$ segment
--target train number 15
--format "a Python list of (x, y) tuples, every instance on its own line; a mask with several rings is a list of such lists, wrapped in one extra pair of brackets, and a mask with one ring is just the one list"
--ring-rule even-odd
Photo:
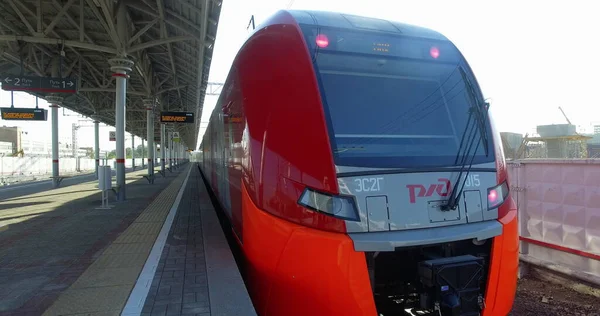
[(355, 179), (354, 181), (357, 185), (356, 193), (357, 192), (374, 192), (381, 191), (381, 181), (383, 180), (382, 176), (377, 178), (369, 178)]
[(479, 187), (480, 185), (480, 179), (478, 174), (469, 174), (465, 180), (465, 186), (468, 187)]

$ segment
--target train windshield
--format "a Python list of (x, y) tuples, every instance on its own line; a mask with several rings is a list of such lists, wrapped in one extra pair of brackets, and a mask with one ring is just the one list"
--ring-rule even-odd
[[(469, 91), (461, 74), (460, 67), (467, 68), (458, 50), (449, 42), (406, 37), (302, 26), (312, 56), (320, 87), (336, 164), (349, 166), (383, 168), (439, 167), (461, 165), (456, 160), (463, 134), (471, 129), (465, 129), (469, 119)], [(472, 163), (492, 162), (494, 157), (491, 137), (487, 137), (489, 153), (485, 154), (482, 140)], [(475, 86), (475, 78), (467, 71), (467, 79)], [(486, 123), (487, 135), (491, 135), (490, 126)], [(468, 125), (476, 124), (473, 117)], [(480, 142), (478, 133), (474, 141)]]

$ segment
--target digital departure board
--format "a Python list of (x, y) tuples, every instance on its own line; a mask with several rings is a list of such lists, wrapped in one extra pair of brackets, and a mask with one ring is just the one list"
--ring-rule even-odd
[(174, 112), (168, 111), (166, 112), (161, 112), (161, 116), (160, 121), (163, 123), (194, 123), (194, 113), (192, 112)]
[(18, 108), (10, 107), (8, 108), (0, 108), (2, 120), (7, 120), (32, 121), (47, 121), (47, 109), (31, 108)]

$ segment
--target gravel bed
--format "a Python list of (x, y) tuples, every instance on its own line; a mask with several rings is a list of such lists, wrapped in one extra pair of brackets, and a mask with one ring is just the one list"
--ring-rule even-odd
[(514, 316), (527, 316), (540, 315), (547, 316), (570, 315), (600, 316), (600, 298), (590, 295), (581, 294), (573, 290), (554, 283), (541, 281), (531, 277), (526, 277), (519, 280), (517, 292), (512, 311), (509, 315)]

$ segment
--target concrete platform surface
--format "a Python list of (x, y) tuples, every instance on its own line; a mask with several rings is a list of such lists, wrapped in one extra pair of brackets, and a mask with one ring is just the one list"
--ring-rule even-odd
[[(168, 204), (181, 185), (186, 167), (167, 174), (166, 178), (158, 177), (153, 186), (140, 176), (148, 171), (141, 170), (127, 174), (127, 201), (116, 204), (112, 193), (110, 202), (112, 209), (96, 209), (102, 204), (96, 180), (31, 194), (12, 197), (0, 197), (0, 292), (0, 315), (40, 315), (44, 312), (63, 315), (93, 312), (103, 312), (106, 308), (96, 310), (97, 306), (110, 307), (109, 313), (117, 312), (119, 297), (127, 297), (131, 286), (137, 277), (136, 269), (144, 264), (148, 251), (159, 229), (160, 213), (171, 208)], [(162, 201), (162, 205), (150, 205), (154, 201)], [(162, 198), (156, 199), (160, 194), (167, 194)], [(141, 212), (150, 209), (155, 212)]]
[(257, 316), (255, 311), (210, 199), (198, 169), (195, 165), (191, 170), (183, 197), (168, 236), (141, 313), (145, 316), (182, 315), (212, 316)]

